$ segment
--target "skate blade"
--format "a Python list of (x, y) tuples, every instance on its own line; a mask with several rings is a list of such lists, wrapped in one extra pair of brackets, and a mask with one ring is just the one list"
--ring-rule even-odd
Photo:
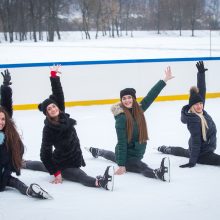
[(166, 182), (170, 182), (170, 161), (169, 157), (165, 157), (164, 166), (167, 167), (167, 171), (164, 175), (164, 179)]
[(84, 148), (87, 152), (91, 153), (89, 149), (91, 148), (89, 147), (84, 147)]
[(114, 166), (112, 166), (110, 167), (108, 173), (110, 177), (111, 175), (111, 181), (109, 181), (107, 185), (107, 189), (110, 191), (113, 191), (114, 189), (114, 175), (115, 171)]
[(53, 199), (53, 198), (47, 191), (43, 190), (40, 186), (36, 185), (33, 185), (32, 190), (33, 188), (33, 191), (37, 194), (42, 193), (42, 194), (44, 198), (41, 199)]

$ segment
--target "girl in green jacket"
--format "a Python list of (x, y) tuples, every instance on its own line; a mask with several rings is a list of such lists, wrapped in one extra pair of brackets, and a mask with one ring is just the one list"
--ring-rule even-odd
[(167, 81), (173, 78), (171, 68), (167, 67), (165, 71), (165, 76), (164, 80), (159, 80), (153, 87), (140, 103), (137, 103), (136, 98), (136, 93), (135, 89), (131, 88), (123, 89), (120, 93), (120, 102), (112, 106), (112, 111), (114, 115), (115, 119), (115, 126), (118, 140), (117, 144), (115, 148), (115, 152), (105, 150), (91, 147), (86, 149), (96, 158), (99, 156), (117, 163), (118, 164), (118, 168), (114, 174), (121, 175), (128, 171), (138, 173), (140, 173), (147, 177), (151, 178), (155, 178), (159, 179), (163, 181), (170, 181), (169, 162), (168, 156), (162, 159), (160, 168), (156, 169), (152, 169), (145, 163), (141, 161), (144, 155), (148, 138), (148, 135), (145, 117), (144, 118), (144, 113), (153, 102), (165, 86)]

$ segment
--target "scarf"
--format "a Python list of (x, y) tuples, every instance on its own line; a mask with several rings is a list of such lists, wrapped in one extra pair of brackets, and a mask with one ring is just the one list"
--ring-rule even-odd
[(192, 113), (196, 113), (195, 114), (200, 117), (201, 121), (202, 132), (202, 136), (204, 141), (207, 141), (206, 132), (207, 134), (208, 125), (206, 120), (203, 114), (203, 112), (199, 113), (198, 114), (192, 106), (190, 109), (191, 114)]

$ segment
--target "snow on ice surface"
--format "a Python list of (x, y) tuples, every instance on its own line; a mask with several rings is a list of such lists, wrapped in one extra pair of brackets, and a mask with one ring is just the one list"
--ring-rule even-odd
[[(46, 173), (36, 171), (22, 170), (22, 174), (19, 178), (28, 184), (35, 182), (48, 190), (55, 199), (48, 201), (41, 201), (29, 198), (21, 195), (13, 189), (8, 189), (0, 194), (0, 220), (20, 219), (23, 220), (30, 219), (34, 220), (67, 219), (136, 219), (142, 220), (149, 219), (177, 219), (181, 220), (190, 219), (210, 219), (215, 220), (219, 219), (220, 214), (219, 207), (220, 195), (219, 184), (220, 180), (219, 167), (200, 165), (190, 169), (188, 168), (183, 169), (179, 168), (180, 164), (186, 163), (188, 159), (174, 156), (170, 156), (171, 164), (171, 182), (167, 183), (157, 180), (144, 177), (140, 174), (128, 173), (122, 176), (115, 176), (115, 190), (111, 192), (100, 189), (86, 187), (78, 183), (69, 182), (64, 180), (63, 184), (57, 185), (50, 184), (50, 176)], [(82, 147), (89, 146), (102, 147), (113, 151), (116, 143), (116, 136), (114, 128), (114, 119), (110, 111), (110, 105), (105, 105), (101, 106), (80, 107), (68, 108), (65, 110), (78, 121), (76, 127), (83, 151), (87, 165), (83, 170), (93, 177), (104, 172), (106, 166), (111, 165), (115, 165), (111, 162), (103, 159), (95, 159)], [(174, 102), (157, 102), (153, 103), (146, 113), (149, 131), (150, 139), (147, 146), (147, 150), (143, 161), (153, 168), (158, 168), (161, 160), (164, 155), (158, 152), (155, 148), (163, 144), (187, 147), (187, 143), (189, 135), (186, 126), (180, 122), (180, 109), (187, 101), (176, 101)], [(32, 111), (16, 111), (14, 117), (19, 130), (23, 135), (23, 140), (26, 146), (25, 159), (39, 160), (39, 152), (41, 141), (41, 134), (44, 118), (43, 114), (34, 110)], [(217, 112), (217, 108), (220, 104), (220, 99), (212, 99), (206, 101), (206, 109), (213, 118), (217, 126), (218, 131), (220, 128), (220, 116)], [(220, 149), (218, 147), (216, 153), (220, 153)]]
[[(36, 182), (51, 193), (54, 199), (49, 201), (41, 201), (23, 196), (15, 190), (9, 188), (5, 191), (0, 193), (0, 220), (48, 220), (73, 219), (86, 220), (90, 219), (103, 220), (113, 219), (128, 220), (136, 219), (141, 220), (156, 220), (167, 219), (176, 220), (197, 219), (204, 220), (209, 219), (216, 220), (220, 218), (220, 212), (219, 208), (220, 198), (219, 184), (220, 180), (219, 167), (200, 165), (190, 169), (189, 168), (181, 169), (178, 165), (186, 163), (188, 159), (174, 156), (170, 156), (171, 164), (171, 182), (167, 183), (157, 180), (144, 177), (138, 174), (130, 173), (115, 177), (115, 190), (110, 192), (100, 189), (86, 187), (80, 184), (66, 181), (59, 185), (54, 185), (49, 182), (51, 178), (48, 174), (36, 171), (22, 170), (22, 174), (19, 178), (27, 184)], [(16, 43), (10, 44), (0, 43), (1, 54), (0, 59), (1, 64), (12, 63), (20, 63), (66, 61), (145, 58), (162, 58), (204, 56), (209, 56), (209, 32), (198, 32), (198, 36), (192, 38), (189, 31), (182, 37), (178, 38), (178, 32), (163, 34), (158, 37), (151, 33), (145, 38), (143, 33), (134, 38), (104, 39), (85, 41), (78, 38), (73, 40), (69, 33), (65, 33), (64, 42), (43, 43)], [(114, 119), (110, 111), (110, 105), (94, 106), (67, 108), (66, 111), (79, 122), (76, 127), (87, 166), (82, 169), (92, 176), (103, 174), (105, 167), (114, 163), (101, 159), (95, 159), (82, 148), (92, 146), (113, 150), (116, 143), (116, 135), (114, 127)], [(158, 152), (155, 148), (163, 144), (187, 147), (189, 135), (186, 126), (180, 122), (180, 110), (188, 101), (174, 101), (172, 102), (156, 102), (151, 105), (146, 114), (150, 138), (143, 161), (153, 168), (158, 168), (164, 155)], [(37, 111), (14, 111), (14, 117), (19, 131), (22, 135), (26, 146), (25, 159), (39, 160), (39, 154), (44, 115)], [(215, 121), (218, 132), (220, 129), (220, 116), (219, 111), (220, 99), (208, 99), (205, 108)], [(220, 56), (219, 32), (214, 32), (212, 56)], [(216, 153), (220, 153), (218, 141)], [(216, 137), (219, 139), (219, 132)]]

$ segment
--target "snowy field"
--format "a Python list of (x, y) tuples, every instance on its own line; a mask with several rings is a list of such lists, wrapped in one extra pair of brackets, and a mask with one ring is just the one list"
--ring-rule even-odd
[[(113, 38), (115, 39), (107, 37), (96, 40), (93, 36), (92, 40), (88, 40), (82, 39), (82, 36), (80, 32), (62, 32), (62, 41), (49, 42), (39, 42), (37, 43), (29, 42), (4, 43), (2, 34), (0, 32), (0, 37), (1, 41), (0, 46), (1, 51), (0, 58), (0, 63), (2, 64), (40, 62), (82, 61), (99, 60), (135, 59), (162, 58), (196, 57), (203, 57), (210, 56), (210, 31), (195, 31), (195, 36), (191, 38), (191, 31), (182, 31), (182, 37), (179, 37), (179, 31), (169, 31), (163, 32), (159, 35), (152, 31), (153, 32), (134, 32), (134, 38), (129, 37)], [(211, 56), (220, 56), (220, 31), (212, 31), (211, 36)]]
[[(219, 184), (220, 180), (219, 167), (200, 165), (190, 169), (189, 168), (181, 169), (178, 165), (186, 163), (188, 159), (174, 156), (170, 156), (171, 164), (171, 183), (165, 183), (158, 180), (147, 178), (137, 174), (132, 173), (128, 173), (122, 176), (116, 176), (115, 181), (115, 188), (113, 192), (106, 191), (102, 189), (89, 188), (79, 184), (65, 181), (60, 185), (54, 185), (48, 182), (52, 179), (45, 173), (34, 171), (22, 170), (21, 180), (28, 184), (34, 182), (38, 183), (49, 191), (53, 195), (54, 199), (49, 201), (41, 201), (32, 199), (21, 195), (13, 189), (9, 189), (0, 195), (0, 220), (10, 220), (14, 219), (23, 220), (28, 220), (75, 219), (88, 220), (86, 219), (109, 220), (116, 219), (129, 220), (136, 219), (141, 220), (152, 219), (156, 220), (167, 219), (177, 220), (196, 219), (204, 220), (207, 219), (218, 220), (220, 216), (219, 204), (220, 200), (220, 195)], [(180, 109), (187, 101), (178, 101), (174, 102), (155, 102), (146, 113), (150, 138), (144, 160), (151, 168), (158, 168), (163, 155), (154, 148), (164, 144), (171, 145), (176, 145), (187, 147), (187, 143), (189, 135), (187, 129), (180, 121)], [(81, 143), (82, 148), (85, 146), (95, 146), (113, 150), (116, 143), (116, 136), (114, 128), (114, 120), (108, 104), (104, 106), (97, 106), (69, 108), (65, 111), (70, 113), (72, 117), (76, 119), (78, 123), (76, 127)], [(44, 118), (41, 112), (34, 111), (16, 111), (14, 117), (19, 128), (23, 135), (23, 139), (26, 146), (25, 159), (31, 159), (38, 160), (41, 141), (41, 132)], [(83, 149), (83, 152), (87, 165), (84, 169), (90, 175), (95, 176), (103, 173), (107, 165), (114, 165), (112, 162), (101, 159), (93, 159), (90, 154)], [(220, 130), (220, 116), (216, 107), (220, 105), (220, 99), (208, 99), (206, 105), (206, 109), (212, 116), (217, 126), (217, 130)], [(220, 154), (220, 146), (216, 152)]]
[[(47, 201), (41, 201), (23, 196), (13, 189), (8, 189), (0, 194), (0, 220), (58, 220), (62, 219), (93, 220), (110, 220), (114, 219), (127, 220), (159, 220), (164, 219), (177, 220), (205, 220), (209, 219), (216, 220), (220, 219), (220, 190), (219, 186), (220, 180), (220, 167), (200, 165), (190, 169), (189, 168), (181, 169), (179, 165), (186, 163), (188, 159), (174, 156), (170, 156), (171, 164), (171, 183), (165, 183), (158, 180), (147, 178), (137, 174), (131, 173), (115, 177), (115, 190), (111, 192), (100, 189), (86, 187), (80, 184), (66, 181), (59, 185), (54, 185), (50, 183), (51, 178), (48, 174), (36, 171), (22, 170), (22, 174), (19, 178), (27, 184), (36, 182), (51, 193), (54, 199)], [(73, 39), (66, 35), (64, 42), (44, 43), (1, 43), (0, 64), (18, 63), (68, 61), (89, 60), (155, 58), (192, 57), (209, 56), (209, 32), (196, 32), (197, 36), (192, 38), (189, 32), (185, 32), (183, 37), (179, 38), (177, 33), (164, 33), (158, 36), (151, 33), (145, 37), (142, 32), (135, 38), (104, 39), (87, 41), (80, 39)], [(79, 122), (76, 127), (87, 166), (82, 169), (92, 176), (103, 174), (106, 166), (115, 164), (103, 159), (95, 159), (82, 148), (91, 146), (114, 150), (116, 143), (116, 135), (114, 127), (114, 119), (108, 104), (102, 106), (92, 106), (67, 108), (66, 111)], [(143, 161), (153, 168), (158, 168), (164, 155), (156, 151), (156, 147), (164, 144), (169, 145), (181, 146), (186, 148), (189, 136), (186, 126), (180, 122), (180, 110), (188, 101), (174, 101), (172, 102), (156, 102), (146, 111), (146, 116), (150, 139), (147, 146), (147, 150)], [(39, 155), (44, 115), (36, 110), (29, 111), (16, 111), (13, 116), (26, 146), (25, 159), (39, 160)], [(215, 121), (218, 132), (220, 129), (220, 116), (219, 111), (220, 99), (208, 99), (205, 108)], [(213, 56), (220, 56), (220, 33), (216, 31), (213, 35)], [(220, 146), (219, 141), (216, 153), (220, 153)], [(216, 139), (220, 140), (219, 133)], [(151, 88), (145, 88), (147, 92)]]

